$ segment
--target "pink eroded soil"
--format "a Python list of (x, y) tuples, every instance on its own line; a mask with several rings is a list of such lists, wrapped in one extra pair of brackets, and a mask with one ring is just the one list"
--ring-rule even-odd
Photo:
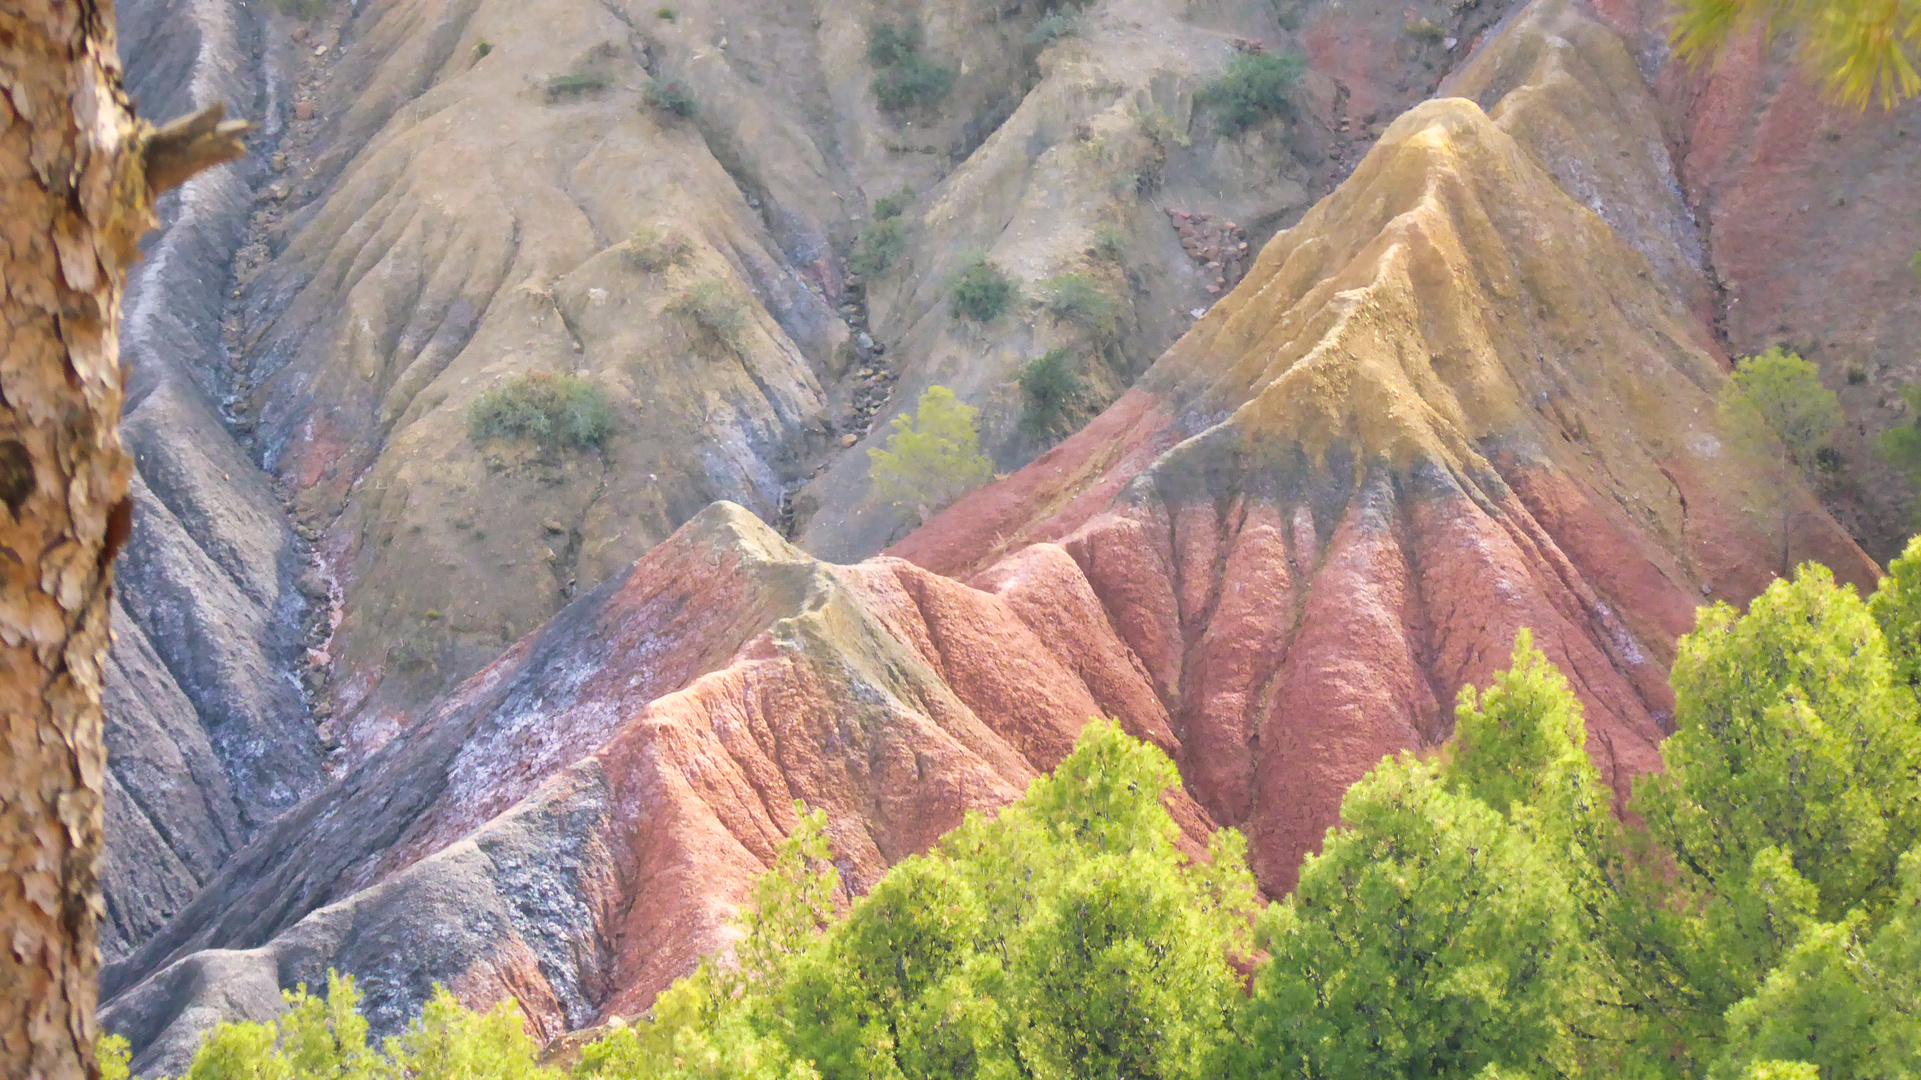
[[(1081, 627), (1074, 650), (1114, 656), (1113, 670), (1134, 669), (1132, 709), (1148, 691), (1168, 717), (1187, 790), (1214, 819), (1246, 830), (1258, 878), (1271, 893), (1291, 888), (1298, 862), (1336, 819), (1342, 792), (1386, 754), (1435, 746), (1451, 732), (1453, 698), (1463, 685), (1482, 685), (1507, 664), (1515, 633), (1525, 626), (1570, 680), (1586, 707), (1592, 748), (1607, 780), (1625, 797), (1632, 776), (1655, 766), (1662, 725), (1673, 711), (1664, 671), (1674, 635), (1686, 629), (1694, 609), (1685, 583), (1672, 582), (1635, 544), (1553, 473), (1521, 472), (1529, 484), (1488, 509), (1461, 495), (1402, 498), (1386, 474), (1370, 474), (1323, 538), (1308, 507), (1233, 497), (1224, 503), (1168, 507), (1155, 501), (1115, 507), (1050, 543), (1039, 544), (974, 576), (974, 585), (1004, 594), (1018, 581), (1023, 612), (1100, 605), (1107, 634)], [(1604, 559), (1603, 593), (1582, 574), (1554, 533), (1568, 532), (1586, 557)], [(943, 514), (899, 549), (952, 553), (939, 532), (950, 519)], [(1025, 566), (1057, 550), (1071, 556), (1076, 574), (1057, 571), (1040, 584)], [(1635, 624), (1664, 635), (1643, 646)], [(957, 533), (968, 532), (972, 516), (956, 513)]]

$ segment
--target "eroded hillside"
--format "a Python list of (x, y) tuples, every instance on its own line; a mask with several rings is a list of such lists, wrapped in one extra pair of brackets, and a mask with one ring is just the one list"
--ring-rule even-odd
[[(142, 1071), (174, 1069), (212, 1018), (270, 1013), (281, 987), (337, 967), (358, 974), (377, 1022), (394, 1027), (441, 980), (474, 1004), (514, 995), (542, 1036), (632, 1012), (727, 937), (726, 920), (803, 800), (825, 809), (844, 878), (857, 890), (974, 809), (1004, 805), (1098, 712), (1169, 751), (1183, 769), (1183, 824), (1244, 828), (1263, 887), (1283, 891), (1349, 782), (1385, 753), (1444, 740), (1455, 690), (1487, 678), (1524, 625), (1575, 682), (1604, 774), (1618, 789), (1656, 760), (1673, 642), (1703, 597), (1747, 598), (1775, 568), (1782, 541), (1753, 510), (1763, 480), (1727, 450), (1713, 403), (1726, 373), (1715, 286), (1654, 58), (1633, 23), (1537, 0), (1455, 67), (1439, 98), (1399, 114), (1355, 165), (1313, 110), (1406, 105), (1426, 88), (1347, 16), (1313, 12), (1286, 38), (1266, 5), (1095, 4), (1079, 32), (1013, 73), (1009, 40), (969, 37), (965, 4), (923, 13), (930, 54), (983, 57), (983, 83), (958, 59), (957, 102), (1024, 86), (990, 133), (927, 118), (929, 154), (868, 145), (895, 122), (822, 107), (861, 95), (864, 7), (754, 23), (601, 7), (547, 17), (397, 1), (356, 15), (357, 37), (300, 42), (347, 57), (303, 75), (287, 171), (311, 201), (284, 212), (235, 312), (257, 450), (292, 485), (340, 593), (331, 682), (315, 678), (347, 743), (337, 781), (270, 826), (165, 927), (107, 973), (108, 1024), (135, 1040)], [(946, 314), (939, 283), (969, 244), (1029, 278), (1080, 265), (1100, 222), (1122, 227), (1133, 330), (1111, 404), (1074, 436), (860, 564), (839, 567), (805, 551), (864, 555), (900, 526), (863, 526), (862, 420), (837, 411), (853, 374), (889, 364), (897, 404), (937, 381), (984, 405), (993, 450), (1008, 467), (1039, 448), (1010, 442), (994, 395), (1056, 328), (1031, 315), (963, 332)], [(1234, 34), (1298, 42), (1320, 67), (1289, 130), (1170, 148), (1160, 186), (1077, 188), (1074, 154), (1093, 172), (1162, 129), (1143, 108), (1189, 118), (1202, 62), (1232, 53)], [(613, 389), (623, 425), (597, 454), (539, 455), (469, 440), (465, 404), (493, 379), (524, 370), (579, 371)], [(839, 263), (858, 211), (808, 211), (827, 192), (884, 192), (917, 186), (902, 258), (853, 310), (883, 351), (845, 360)], [(663, 308), (685, 274), (712, 275), (759, 299), (749, 345), (717, 361)], [(1172, 211), (1221, 215), (1265, 239), (1230, 290), (1190, 257)], [(1866, 583), (1876, 567), (1805, 491), (1789, 550)], [(625, 259), (638, 228), (680, 229), (691, 250), (664, 278)], [(670, 120), (639, 107), (649, 78), (691, 84), (707, 121)], [(745, 71), (781, 87), (779, 132), (725, 135), (748, 115)], [(552, 101), (552, 79), (590, 61), (614, 72), (592, 92)], [(452, 90), (501, 55), (519, 55), (520, 87)], [(648, 428), (636, 404), (680, 389), (727, 409), (679, 405)], [(780, 493), (821, 469), (800, 491), (799, 547), (781, 535)], [(687, 490), (744, 501), (683, 514), (658, 501)], [(413, 83), (383, 79), (387, 53), (421, 57)], [(808, 42), (836, 42), (846, 69), (808, 62)], [(685, 149), (673, 182), (648, 147)], [(488, 650), (562, 609), (495, 660)], [(1309, 210), (1310, 191), (1353, 170)], [(425, 708), (414, 702), (481, 667)]]
[[(715, 498), (733, 499), (829, 558), (863, 557), (913, 523), (866, 497), (866, 450), (882, 420), (937, 381), (985, 408), (989, 448), (1002, 467), (1017, 466), (1041, 448), (1021, 432), (1012, 378), (1030, 358), (1065, 344), (1100, 402), (1111, 399), (1231, 283), (1245, 262), (1237, 246), (1291, 221), (1340, 176), (1381, 122), (1423, 96), (1499, 5), (1427, 13), (1460, 38), (1404, 33), (1400, 8), (1368, 4), (1281, 21), (1269, 0), (1197, 5), (1137, 1), (1090, 6), (1051, 42), (1034, 38), (1046, 4), (713, 3), (679, 8), (566, 0), (450, 4), (390, 0), (266, 34), (292, 84), (289, 126), (240, 268), (241, 296), (227, 318), (241, 412), (259, 459), (294, 491), (340, 593), (339, 630), (317, 659), (328, 731), (356, 756), (380, 745), (434, 694), (472, 673), (582, 590), (614, 574)], [(467, 411), (477, 396), (531, 372), (585, 377), (610, 395), (613, 431), (598, 448), (561, 450), (469, 437)], [(947, 283), (978, 252), (1030, 285), (1075, 272), (1095, 278), (1121, 304), (1097, 343), (1025, 306), (980, 328), (951, 316)], [(1288, 119), (1230, 138), (1196, 112), (1196, 91), (1250, 42), (1311, 58)], [(889, 110), (875, 97), (869, 39), (878, 24), (919, 35), (918, 56), (951, 72), (952, 88), (939, 102)], [(906, 189), (899, 254), (885, 271), (852, 283), (844, 263), (880, 199)], [(1186, 246), (1173, 210), (1215, 223), (1216, 243)], [(1100, 225), (1117, 237), (1110, 256), (1086, 254)]]

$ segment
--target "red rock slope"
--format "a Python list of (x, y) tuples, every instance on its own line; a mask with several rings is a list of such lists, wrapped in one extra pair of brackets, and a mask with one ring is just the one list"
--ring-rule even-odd
[[(960, 502), (886, 556), (847, 568), (813, 561), (736, 506), (713, 506), (623, 575), (586, 595), (232, 860), (186, 912), (106, 976), (110, 1026), (133, 1037), (145, 1072), (177, 1069), (199, 1030), (217, 1016), (271, 1012), (276, 988), (339, 967), (360, 974), (377, 1022), (396, 1025), (440, 979), (477, 1004), (512, 993), (545, 1036), (637, 1008), (726, 937), (725, 920), (804, 800), (827, 809), (846, 881), (857, 890), (975, 809), (1002, 805), (1063, 755), (1086, 716), (1107, 713), (1177, 757), (1187, 785), (1176, 807), (1189, 829), (1242, 826), (1263, 884), (1280, 891), (1333, 816), (1342, 789), (1384, 754), (1445, 739), (1453, 694), (1503, 664), (1516, 629), (1527, 625), (1585, 699), (1597, 758), (1617, 788), (1654, 763), (1673, 641), (1704, 594), (1746, 597), (1779, 557), (1766, 517), (1745, 512), (1758, 481), (1722, 449), (1712, 402), (1725, 370), (1693, 310), (1700, 288), (1646, 90), (1620, 41), (1559, 3), (1536, 3), (1453, 80), (1458, 97), (1426, 103), (1396, 121), (1344, 186), (1265, 249), (1243, 283), (1094, 424), (1023, 471)], [(1876, 569), (1809, 499), (1792, 548), (1864, 583)]]

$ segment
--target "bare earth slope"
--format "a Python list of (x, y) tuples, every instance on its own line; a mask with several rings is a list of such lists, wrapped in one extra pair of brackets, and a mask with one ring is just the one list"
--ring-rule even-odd
[[(1002, 805), (1063, 754), (1087, 716), (1106, 713), (1175, 756), (1186, 782), (1175, 809), (1193, 836), (1219, 824), (1246, 829), (1262, 885), (1278, 892), (1332, 818), (1342, 789), (1385, 753), (1443, 740), (1455, 691), (1503, 664), (1516, 629), (1530, 626), (1586, 703), (1594, 753), (1616, 790), (1655, 761), (1673, 642), (1704, 595), (1744, 598), (1760, 588), (1779, 549), (1766, 517), (1746, 512), (1758, 481), (1723, 449), (1712, 403), (1725, 369), (1697, 307), (1705, 292), (1650, 95), (1621, 39), (1559, 0), (1537, 0), (1452, 78), (1451, 97), (1420, 104), (1393, 123), (1346, 182), (1265, 247), (1240, 284), (1092, 424), (1024, 469), (956, 504), (883, 556), (849, 567), (815, 561), (737, 505), (710, 506), (629, 569), (591, 591), (392, 736), (236, 856), (174, 922), (106, 974), (109, 1026), (134, 1038), (142, 1071), (176, 1069), (213, 1018), (271, 1013), (278, 988), (340, 967), (361, 977), (378, 1023), (391, 1030), (441, 980), (474, 1004), (514, 995), (543, 1036), (639, 1009), (703, 952), (726, 944), (725, 920), (803, 800), (826, 809), (845, 879), (856, 891), (975, 809)], [(1808, 497), (1792, 549), (1864, 584), (1876, 567)]]

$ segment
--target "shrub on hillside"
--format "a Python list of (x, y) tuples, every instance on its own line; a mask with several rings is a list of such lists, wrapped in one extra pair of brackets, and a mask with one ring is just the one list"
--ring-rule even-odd
[(849, 256), (848, 267), (854, 273), (864, 276), (875, 275), (887, 269), (905, 250), (905, 229), (900, 219), (915, 196), (911, 188), (903, 187), (900, 191), (877, 199), (873, 206), (873, 221), (858, 233), (854, 250)]
[[(1910, 386), (1899, 391), (1909, 410), (1909, 422), (1888, 428), (1879, 435), (1877, 445), (1883, 457), (1907, 474), (1910, 480), (1917, 488), (1921, 488), (1921, 386)], [(1916, 502), (1913, 512), (1916, 518), (1921, 520), (1921, 502)]]
[(860, 231), (853, 250), (848, 259), (849, 270), (864, 277), (876, 275), (888, 268), (905, 250), (905, 233), (898, 218), (885, 218), (874, 221)]
[(914, 191), (910, 186), (905, 185), (893, 194), (880, 197), (874, 202), (872, 212), (876, 219), (888, 219), (901, 217), (912, 204), (916, 196)]
[(992, 477), (992, 466), (981, 452), (976, 427), (977, 410), (959, 401), (950, 389), (936, 385), (924, 392), (914, 413), (894, 417), (885, 448), (869, 448), (870, 476), (876, 497), (914, 514), (934, 513)]
[(1249, 128), (1288, 113), (1290, 106), (1288, 95), (1304, 71), (1304, 63), (1298, 55), (1263, 52), (1237, 52), (1221, 76), (1203, 88), (1197, 98), (1197, 103), (1212, 115), (1217, 126), (1227, 134), (1238, 134)]
[(543, 87), (544, 98), (550, 104), (598, 93), (612, 86), (612, 77), (607, 72), (590, 69), (582, 69), (555, 76), (547, 80)]
[(1078, 34), (1080, 26), (1078, 17), (1061, 11), (1055, 11), (1042, 16), (1026, 37), (1026, 42), (1030, 47), (1044, 48), (1058, 39)]
[(643, 102), (656, 110), (683, 119), (692, 117), (697, 111), (697, 102), (690, 88), (678, 80), (662, 80), (656, 79), (648, 83), (643, 91)]
[(1120, 306), (1118, 299), (1087, 273), (1073, 272), (1048, 279), (1040, 284), (1039, 293), (1041, 306), (1057, 324), (1066, 323), (1078, 326), (1098, 338), (1107, 336), (1116, 327)]
[(884, 109), (897, 112), (936, 105), (946, 97), (951, 88), (953, 76), (951, 69), (915, 54), (876, 74), (871, 85), (877, 100)]
[(1125, 233), (1114, 223), (1103, 223), (1095, 227), (1090, 248), (1093, 257), (1117, 264), (1122, 261), (1125, 253)]
[(898, 24), (881, 21), (870, 27), (866, 56), (870, 64), (877, 69), (870, 85), (880, 105), (888, 111), (899, 112), (936, 105), (945, 98), (951, 88), (954, 72), (920, 54), (921, 32), (917, 23)]
[(690, 244), (680, 233), (642, 226), (627, 242), (625, 252), (626, 258), (634, 267), (648, 273), (655, 273), (684, 264), (693, 250)]
[(1065, 348), (1056, 348), (1028, 363), (1017, 378), (1024, 402), (1022, 426), (1032, 437), (1049, 439), (1065, 434), (1086, 394), (1086, 384), (1073, 369), (1071, 353)]
[(953, 312), (959, 317), (982, 323), (991, 322), (1005, 312), (1018, 296), (1019, 290), (1015, 281), (984, 256), (975, 256), (956, 279), (952, 289)]
[(469, 437), (477, 444), (494, 439), (522, 439), (550, 449), (598, 449), (613, 431), (613, 417), (606, 391), (593, 381), (575, 376), (538, 372), (508, 379), (484, 392), (469, 405), (467, 416)]
[(918, 53), (922, 37), (920, 25), (912, 22), (901, 24), (889, 22), (878, 22), (870, 26), (865, 59), (875, 68), (891, 67)]
[(688, 319), (713, 340), (738, 355), (745, 349), (745, 335), (749, 322), (745, 303), (730, 289), (717, 280), (708, 279), (698, 282), (676, 296), (665, 308), (668, 312)]

